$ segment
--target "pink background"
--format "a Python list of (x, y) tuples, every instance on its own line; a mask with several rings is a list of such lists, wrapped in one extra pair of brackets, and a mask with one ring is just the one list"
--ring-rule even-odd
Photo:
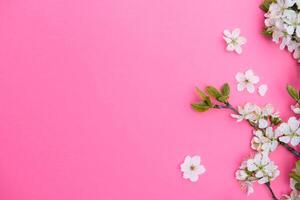
[[(237, 105), (249, 101), (261, 104), (269, 102), (275, 105), (286, 120), (290, 114), (289, 106), (292, 101), (285, 92), (286, 82), (300, 87), (297, 64), (288, 52), (279, 50), (278, 46), (262, 36), (263, 14), (258, 7), (262, 0), (245, 1), (235, 0), (217, 1), (191, 0), (187, 1), (171, 0), (1, 0), (0, 6), (0, 199), (5, 200), (136, 200), (185, 199), (194, 200), (229, 199), (233, 200), (248, 199), (269, 199), (269, 193), (264, 186), (255, 185), (255, 193), (248, 198), (240, 189), (234, 173), (240, 163), (250, 152), (251, 129), (244, 123), (238, 124), (224, 111), (201, 114), (191, 110), (190, 103), (197, 99), (193, 89), (196, 85), (202, 87), (208, 84), (220, 85), (227, 80), (232, 87), (232, 104)], [(261, 77), (261, 82), (269, 85), (270, 89), (265, 97), (236, 92), (234, 77), (236, 73), (251, 68)], [(183, 179), (179, 167), (185, 156), (199, 154), (208, 171), (195, 184)], [(289, 191), (287, 174), (293, 165), (294, 157), (281, 148), (271, 156), (279, 166), (283, 174), (272, 184), (277, 195)], [(221, 32), (226, 28), (231, 29), (241, 27), (242, 33), (248, 40), (242, 55), (226, 52)]]

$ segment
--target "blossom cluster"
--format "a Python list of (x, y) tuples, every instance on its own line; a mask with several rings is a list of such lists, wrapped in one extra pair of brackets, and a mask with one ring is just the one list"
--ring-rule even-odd
[(242, 107), (239, 105), (237, 114), (230, 115), (239, 122), (245, 120), (255, 128), (251, 144), (252, 149), (257, 152), (254, 156), (243, 162), (239, 168), (236, 172), (236, 179), (240, 181), (243, 187), (246, 188), (248, 194), (250, 194), (254, 191), (252, 185), (252, 183), (256, 181), (260, 184), (264, 184), (269, 182), (275, 179), (280, 173), (277, 166), (269, 158), (269, 153), (273, 151), (277, 148), (278, 144), (278, 137), (283, 135), (282, 132), (274, 131), (272, 125), (278, 125), (281, 121), (279, 113), (274, 111), (274, 107), (270, 104), (261, 107), (255, 104), (247, 103)]
[(242, 108), (242, 106), (238, 106), (238, 113), (236, 114), (231, 114), (232, 117), (237, 119), (238, 122), (245, 120), (247, 120), (252, 125), (257, 127), (261, 129), (267, 128), (270, 124), (271, 123), (269, 122), (278, 124), (281, 120), (278, 112), (275, 112), (274, 107), (270, 104), (268, 104), (263, 107), (261, 107), (255, 104), (250, 103), (246, 103)]
[(248, 195), (254, 192), (254, 190), (252, 186), (253, 182), (257, 181), (260, 184), (264, 184), (269, 182), (275, 179), (280, 173), (277, 166), (275, 165), (273, 161), (271, 161), (266, 153), (257, 153), (255, 156), (245, 161), (243, 161), (240, 167), (236, 172), (236, 176), (237, 180), (241, 181), (242, 185), (247, 191)]
[(300, 0), (277, 0), (275, 1), (265, 0), (262, 7), (265, 12), (266, 10), (265, 17), (265, 25), (266, 27), (264, 33), (268, 35), (272, 36), (272, 40), (276, 43), (280, 43), (280, 49), (287, 47), (288, 51), (292, 53), (294, 58), (300, 62)]
[[(236, 108), (229, 103), (230, 89), (229, 85), (226, 83), (219, 89), (213, 86), (207, 86), (204, 91), (196, 88), (197, 93), (200, 97), (200, 101), (192, 104), (192, 108), (199, 112), (206, 112), (212, 109), (227, 109), (233, 111), (232, 117), (239, 122), (245, 121), (254, 129), (251, 141), (251, 147), (254, 152), (251, 156), (242, 162), (235, 174), (236, 179), (241, 183), (242, 188), (246, 189), (248, 194), (255, 192), (252, 186), (256, 181), (259, 184), (265, 184), (271, 193), (273, 199), (278, 200), (271, 187), (271, 182), (279, 176), (280, 172), (277, 166), (270, 158), (270, 154), (276, 150), (279, 145), (285, 148), (291, 153), (300, 159), (300, 152), (293, 147), (300, 145), (300, 121), (295, 117), (290, 117), (287, 121), (283, 121), (270, 103), (263, 106), (259, 106), (252, 103), (247, 103), (243, 106), (239, 106)], [(193, 158), (188, 157), (182, 165), (181, 168), (184, 178), (194, 181), (198, 180), (198, 176), (206, 170), (197, 170), (200, 165), (200, 161), (197, 157)], [(289, 175), (292, 180), (293, 184), (291, 187), (292, 190), (290, 194), (281, 196), (281, 199), (290, 200), (300, 200), (300, 160), (296, 162), (295, 168)], [(295, 100), (296, 104), (292, 105), (291, 108), (294, 113), (299, 114), (300, 112), (300, 91), (288, 84), (287, 89), (290, 96)], [(253, 73), (250, 73), (250, 78), (253, 78)], [(245, 89), (250, 84), (246, 84)], [(195, 159), (197, 162), (191, 161)]]
[[(276, 178), (280, 173), (276, 165), (269, 158), (270, 153), (276, 150), (276, 149), (280, 143), (291, 144), (289, 145), (295, 146), (300, 143), (300, 124), (296, 117), (290, 117), (287, 122), (281, 122), (279, 113), (274, 111), (274, 107), (270, 104), (261, 107), (255, 104), (247, 103), (242, 107), (239, 105), (237, 114), (230, 115), (239, 122), (245, 120), (254, 128), (253, 135), (251, 142), (251, 148), (256, 152), (255, 156), (243, 161), (236, 173), (236, 179), (240, 181), (243, 187), (247, 189), (247, 193), (250, 194), (254, 191), (252, 185), (252, 183), (256, 181), (260, 184), (268, 183)], [(296, 192), (290, 194), (292, 195)]]

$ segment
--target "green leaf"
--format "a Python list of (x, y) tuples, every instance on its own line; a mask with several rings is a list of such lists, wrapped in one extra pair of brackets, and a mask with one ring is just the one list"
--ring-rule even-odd
[(196, 92), (203, 101), (206, 97), (207, 97), (203, 91), (201, 91), (197, 86), (196, 88)]
[(300, 183), (299, 182), (295, 184), (295, 189), (298, 191), (300, 191)]
[(215, 87), (211, 86), (207, 86), (206, 88), (206, 92), (211, 96), (217, 98), (221, 96), (221, 94)]
[(209, 110), (210, 107), (201, 103), (199, 104), (192, 104), (192, 108), (195, 110), (199, 112), (204, 112), (208, 110)]
[(229, 96), (222, 96), (217, 98), (218, 101), (223, 103), (227, 103), (227, 101), (229, 98)]
[(229, 96), (230, 92), (230, 87), (228, 83), (225, 83), (221, 88), (221, 94), (224, 96)]
[(263, 35), (268, 37), (272, 37), (273, 33), (273, 31), (267, 28), (265, 28), (262, 32)]
[(299, 176), (294, 172), (292, 172), (288, 175), (295, 180), (295, 181), (300, 182), (300, 176)]
[(276, 2), (276, 0), (264, 0), (264, 1), (260, 6), (260, 7), (264, 12), (268, 12), (270, 5), (274, 2)]
[(295, 88), (293, 86), (289, 85), (287, 86), (287, 90), (289, 94), (294, 100), (299, 101), (299, 94)]
[(300, 176), (300, 161), (299, 159), (296, 163), (296, 174)]
[(274, 117), (270, 116), (270, 120), (273, 125), (278, 125), (282, 122), (280, 118), (278, 117)]
[(207, 106), (212, 107), (213, 105), (211, 101), (210, 97), (206, 96), (204, 99), (203, 104), (204, 102)]

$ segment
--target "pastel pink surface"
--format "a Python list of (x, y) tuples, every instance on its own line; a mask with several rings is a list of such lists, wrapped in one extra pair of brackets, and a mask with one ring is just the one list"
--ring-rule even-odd
[[(194, 90), (195, 86), (203, 87), (208, 84), (220, 86), (226, 80), (232, 87), (232, 103), (237, 106), (248, 101), (260, 104), (273, 103), (286, 120), (291, 113), (288, 106), (293, 102), (285, 92), (285, 85), (290, 82), (299, 88), (298, 66), (289, 53), (279, 50), (278, 46), (262, 36), (263, 14), (258, 8), (261, 0), (247, 1), (229, 0), (225, 1), (133, 0), (88, 0), (15, 0), (0, 2), (0, 121), (0, 198), (4, 200), (109, 200), (126, 199), (130, 200), (177, 199), (203, 200), (220, 199), (271, 199), (265, 186), (255, 185), (255, 193), (248, 198), (241, 190), (233, 175), (242, 159), (248, 156), (250, 149), (251, 130), (245, 123), (237, 124), (226, 111), (216, 111), (200, 114), (191, 110), (190, 103), (197, 99)], [(236, 84), (234, 77), (237, 72), (242, 72), (250, 68), (261, 77), (261, 83), (268, 84), (269, 90), (264, 98), (256, 94), (238, 93), (235, 88)], [(281, 148), (271, 156), (281, 169), (281, 176), (272, 184), (277, 195), (288, 192), (288, 173), (293, 165), (294, 157)], [(183, 179), (179, 167), (185, 156), (199, 154), (207, 171), (196, 184)], [(241, 34), (248, 39), (242, 55), (226, 52), (222, 34), (225, 28), (231, 29), (241, 27)]]

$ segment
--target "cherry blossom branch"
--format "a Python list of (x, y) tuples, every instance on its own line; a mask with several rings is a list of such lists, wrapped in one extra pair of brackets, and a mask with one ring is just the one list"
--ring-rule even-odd
[[(227, 102), (223, 105), (214, 105), (213, 109), (214, 108), (219, 109), (229, 109), (233, 111), (234, 113), (239, 114), (238, 110), (234, 108), (231, 104)], [(281, 145), (294, 155), (299, 158), (300, 158), (300, 152), (299, 152), (292, 147), (287, 144), (282, 142), (278, 140), (279, 144)], [(260, 130), (265, 133), (265, 130), (263, 129), (261, 129), (257, 126), (252, 123), (248, 120), (247, 121), (251, 127), (252, 127), (257, 130)]]
[(300, 152), (299, 152), (287, 144), (280, 141), (278, 141), (280, 145), (281, 145), (286, 148), (286, 149), (297, 157), (300, 158)]
[[(282, 123), (278, 113), (274, 113), (272, 106), (271, 108), (266, 106), (262, 109), (256, 105), (246, 104), (247, 108), (238, 107), (236, 108), (231, 105), (228, 100), (229, 99), (230, 89), (229, 85), (226, 83), (219, 89), (212, 86), (207, 86), (204, 92), (198, 88), (195, 89), (201, 100), (191, 105), (193, 109), (199, 112), (205, 112), (211, 109), (225, 109), (230, 110), (235, 114), (230, 114), (239, 121), (246, 120), (253, 129), (254, 127), (255, 135), (251, 142), (252, 148), (258, 151), (254, 157), (242, 162), (242, 164), (236, 172), (236, 179), (242, 182), (246, 185), (248, 194), (253, 193), (252, 183), (256, 180), (260, 184), (265, 184), (272, 196), (272, 200), (278, 200), (271, 186), (270, 182), (276, 178), (279, 174), (278, 166), (274, 165), (274, 162), (269, 160), (268, 156), (260, 152), (262, 147), (256, 146), (254, 145), (260, 145), (261, 141), (260, 140), (262, 136), (270, 140), (270, 146), (263, 149), (268, 152), (274, 151), (278, 144), (281, 145), (298, 158), (300, 158), (300, 153), (288, 144), (280, 141), (278, 136), (276, 136), (277, 133), (273, 132), (273, 128), (280, 124), (281, 124), (278, 128), (281, 134), (281, 127), (288, 124)], [(300, 91), (298, 91), (290, 85), (287, 88), (289, 94), (297, 103), (292, 110), (296, 113), (300, 114)], [(296, 165), (296, 172), (290, 173), (290, 177), (297, 182), (295, 188), (300, 191), (300, 161)], [(266, 170), (266, 175), (261, 176), (262, 172), (258, 170)], [(297, 120), (294, 116), (295, 119), (291, 118), (288, 121), (294, 121), (296, 124)], [(291, 140), (291, 144), (295, 146), (296, 142)], [(264, 166), (260, 165), (262, 161), (267, 164)], [(265, 149), (269, 147), (269, 151)], [(259, 179), (255, 179), (256, 177), (260, 177)], [(284, 196), (288, 198), (288, 195)], [(248, 115), (252, 113), (252, 115)]]
[(270, 182), (269, 182), (265, 183), (265, 184), (269, 190), (272, 196), (272, 199), (274, 200), (278, 200), (278, 199), (275, 194), (271, 187)]
[[(283, 142), (279, 141), (279, 139), (277, 139), (278, 143), (288, 150), (290, 152), (295, 156), (299, 158), (300, 158), (300, 152), (299, 152), (292, 147), (287, 144)], [(261, 129), (253, 124), (248, 120), (247, 121), (250, 125), (251, 126), (257, 130), (259, 130), (263, 132), (265, 134), (266, 134), (265, 131), (265, 129)]]

